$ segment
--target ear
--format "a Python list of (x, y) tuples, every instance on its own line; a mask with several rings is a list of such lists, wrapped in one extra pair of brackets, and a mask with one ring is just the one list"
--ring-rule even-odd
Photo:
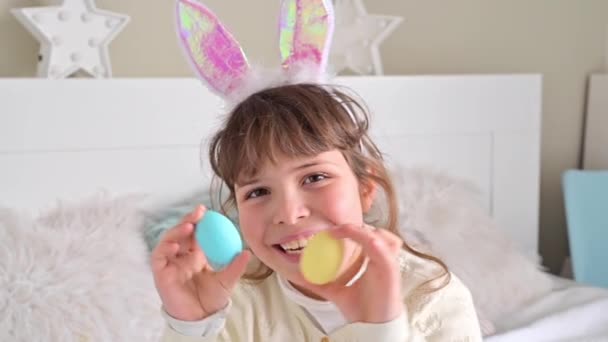
[(178, 0), (176, 5), (177, 27), (180, 41), (188, 59), (199, 76), (210, 89), (222, 97), (228, 96), (240, 86), (249, 71), (249, 65), (240, 45), (230, 33), (222, 24), (214, 13), (196, 0)]
[(361, 183), (360, 191), (362, 208), (363, 213), (367, 213), (371, 208), (374, 201), (376, 197), (377, 189), (377, 184), (371, 180), (366, 181)]
[(279, 44), (282, 66), (287, 70), (292, 69), (306, 65), (313, 66), (318, 75), (324, 73), (328, 62), (335, 22), (333, 8), (331, 0), (282, 0), (281, 5), (279, 31)]

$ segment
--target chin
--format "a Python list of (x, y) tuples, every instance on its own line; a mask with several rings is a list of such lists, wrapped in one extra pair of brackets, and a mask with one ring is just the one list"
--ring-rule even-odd
[(305, 281), (299, 270), (299, 266), (287, 265), (279, 265), (265, 264), (270, 268), (279, 275), (284, 278), (291, 282), (295, 282), (300, 284)]

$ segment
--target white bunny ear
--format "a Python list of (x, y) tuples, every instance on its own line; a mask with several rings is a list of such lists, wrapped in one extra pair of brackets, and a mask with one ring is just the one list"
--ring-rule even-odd
[(234, 91), (239, 88), (249, 72), (250, 67), (240, 45), (221, 23), (213, 12), (195, 0), (178, 0), (176, 8), (178, 31), (182, 45), (195, 70), (210, 88), (226, 99)]
[(326, 70), (334, 27), (334, 14), (332, 5), (330, 0), (283, 0), (281, 4), (280, 25), (279, 32), (281, 61), (284, 68), (289, 69), (302, 64), (315, 67), (318, 74), (323, 74)]

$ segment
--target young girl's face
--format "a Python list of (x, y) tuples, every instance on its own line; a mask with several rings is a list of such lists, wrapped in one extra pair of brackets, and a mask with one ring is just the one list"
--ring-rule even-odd
[[(313, 157), (293, 158), (282, 156), (277, 159), (275, 163), (267, 162), (253, 178), (243, 180), (234, 186), (239, 215), (239, 223), (245, 240), (255, 255), (268, 266), (292, 282), (302, 286), (306, 284), (299, 270), (299, 261), (302, 249), (314, 233), (342, 224), (363, 224), (363, 213), (369, 209), (373, 200), (373, 191), (361, 186), (341, 152), (337, 150), (332, 150)], [(360, 252), (358, 246), (349, 240), (345, 240), (345, 255), (346, 267), (355, 262)]]

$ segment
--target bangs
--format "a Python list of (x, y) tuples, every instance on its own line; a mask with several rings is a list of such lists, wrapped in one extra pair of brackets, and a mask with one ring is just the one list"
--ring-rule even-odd
[(325, 141), (317, 138), (319, 135), (303, 130), (292, 121), (286, 123), (287, 127), (285, 128), (272, 122), (259, 122), (260, 125), (252, 125), (243, 138), (241, 144), (234, 144), (235, 155), (238, 157), (234, 162), (234, 170), (239, 170), (239, 175), (232, 175), (231, 179), (234, 179), (236, 183), (240, 183), (246, 178), (254, 177), (258, 172), (258, 168), (266, 163), (270, 163), (275, 165), (281, 156), (302, 157), (306, 157), (313, 156), (337, 147), (336, 142)]
[(318, 85), (293, 85), (269, 89), (252, 95), (235, 108), (223, 130), (219, 132), (213, 140), (210, 149), (214, 171), (232, 190), (236, 183), (255, 176), (261, 166), (268, 162), (276, 164), (280, 156), (299, 157), (309, 157), (334, 149), (345, 151), (359, 146), (359, 142), (367, 129), (367, 117), (355, 101), (343, 93), (326, 89)]

